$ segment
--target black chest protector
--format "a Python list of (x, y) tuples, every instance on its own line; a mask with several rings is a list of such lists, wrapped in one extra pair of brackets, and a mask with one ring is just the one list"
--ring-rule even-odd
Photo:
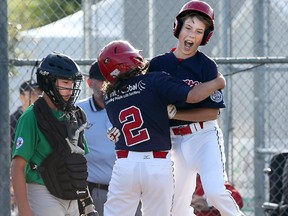
[(67, 200), (82, 199), (88, 196), (87, 189), (87, 178), (88, 174), (87, 167), (87, 161), (84, 155), (84, 138), (83, 134), (87, 123), (85, 113), (78, 107), (72, 112), (67, 115), (68, 121), (63, 122), (57, 119), (53, 114), (46, 102), (43, 98), (39, 98), (34, 104), (34, 110), (37, 120), (38, 126), (52, 147), (53, 151), (47, 158), (45, 158), (42, 164), (36, 168), (40, 173), (49, 192), (59, 198)]

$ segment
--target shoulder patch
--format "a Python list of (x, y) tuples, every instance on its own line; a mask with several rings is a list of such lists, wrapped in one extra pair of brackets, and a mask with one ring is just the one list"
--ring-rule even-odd
[(18, 137), (16, 144), (16, 149), (19, 149), (24, 143), (24, 141), (22, 137)]
[(214, 92), (210, 95), (210, 99), (215, 102), (218, 103), (219, 103), (223, 100), (223, 96), (221, 92), (218, 90)]

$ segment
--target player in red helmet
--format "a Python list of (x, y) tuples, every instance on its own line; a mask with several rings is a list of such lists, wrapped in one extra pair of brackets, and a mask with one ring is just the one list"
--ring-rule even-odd
[[(189, 216), (194, 215), (193, 208), (191, 208), (191, 198), (196, 186), (196, 176), (198, 172), (201, 177), (204, 190), (209, 203), (219, 210), (222, 216), (238, 216), (243, 215), (238, 206), (224, 186), (226, 179), (224, 145), (222, 132), (218, 125), (217, 120), (220, 108), (225, 108), (222, 91), (218, 90), (204, 100), (197, 104), (180, 103), (176, 104), (177, 109), (183, 113), (176, 114), (174, 119), (170, 120), (170, 126), (172, 142), (172, 148), (171, 153), (175, 168), (175, 195), (173, 209), (173, 216)], [(182, 7), (175, 20), (173, 31), (175, 37), (178, 38), (177, 46), (167, 53), (158, 56), (152, 59), (149, 67), (149, 71), (166, 71), (171, 75), (182, 80), (192, 87), (200, 83), (206, 82), (215, 78), (218, 73), (217, 65), (213, 60), (198, 49), (201, 46), (207, 44), (213, 33), (214, 29), (214, 12), (211, 6), (205, 2), (192, 0), (188, 2)], [(183, 115), (184, 110), (187, 114)]]
[[(126, 41), (114, 41), (113, 43), (108, 45), (101, 50), (100, 60), (104, 59), (99, 65), (101, 71), (106, 78), (110, 83), (114, 83), (117, 78), (120, 74), (125, 73), (138, 67), (141, 68), (145, 66), (145, 62), (144, 58), (139, 54), (140, 50), (136, 50), (131, 44)], [(110, 48), (113, 46), (115, 49)]]
[(197, 1), (193, 0), (194, 1), (190, 1), (184, 5), (183, 6), (178, 14), (175, 19), (174, 24), (173, 32), (175, 37), (179, 39), (179, 34), (183, 26), (183, 18), (188, 14), (192, 12), (200, 13), (203, 16), (199, 18), (208, 24), (208, 27), (204, 30), (204, 34), (200, 45), (206, 45), (208, 42), (213, 33), (214, 29), (214, 12), (211, 6), (205, 2), (201, 1)]
[(164, 72), (151, 72), (146, 74), (148, 63), (132, 45), (126, 41), (112, 41), (101, 50), (98, 59), (100, 69), (107, 81), (104, 100), (109, 119), (113, 126), (119, 129), (121, 134), (115, 144), (117, 159), (113, 168), (112, 176), (107, 197), (107, 201), (104, 206), (104, 216), (110, 216), (121, 215), (130, 216), (134, 216), (140, 200), (142, 204), (141, 210), (143, 215), (150, 216), (158, 216), (171, 215), (174, 190), (173, 169), (170, 154), (171, 145), (167, 107), (170, 104), (187, 102), (190, 103), (195, 103), (205, 98), (218, 88), (224, 88), (225, 84), (225, 80), (221, 75), (217, 78), (209, 82), (197, 85), (192, 89), (181, 80), (172, 77)]

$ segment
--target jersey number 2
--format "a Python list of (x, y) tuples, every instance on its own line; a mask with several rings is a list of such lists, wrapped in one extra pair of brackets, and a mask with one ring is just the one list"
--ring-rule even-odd
[(122, 129), (123, 134), (125, 138), (125, 141), (127, 146), (131, 146), (139, 144), (150, 139), (150, 137), (147, 129), (146, 128), (142, 128), (143, 122), (143, 120), (140, 109), (134, 106), (125, 109), (120, 112), (119, 117), (120, 122), (123, 124)]

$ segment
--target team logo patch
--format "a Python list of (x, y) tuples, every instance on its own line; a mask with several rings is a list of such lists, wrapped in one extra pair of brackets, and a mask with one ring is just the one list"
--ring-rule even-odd
[(211, 100), (217, 103), (221, 102), (223, 100), (223, 96), (221, 92), (217, 90), (218, 91), (213, 92), (210, 96)]
[(16, 144), (16, 149), (19, 149), (24, 143), (24, 141), (22, 137), (18, 137)]

